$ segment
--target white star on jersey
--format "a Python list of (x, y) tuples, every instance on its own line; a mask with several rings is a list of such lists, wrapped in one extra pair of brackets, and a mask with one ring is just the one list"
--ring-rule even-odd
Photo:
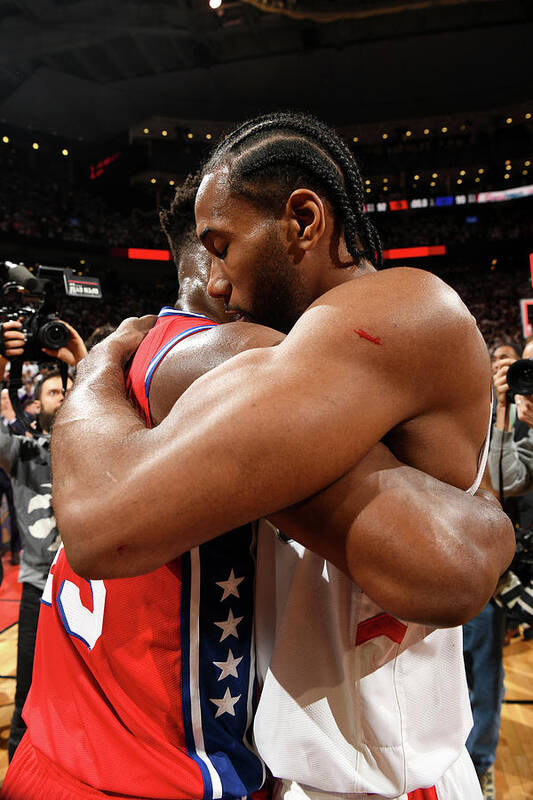
[(226, 621), (214, 622), (215, 625), (222, 629), (223, 632), (219, 641), (220, 643), (229, 636), (235, 636), (238, 640), (237, 625), (243, 620), (243, 616), (235, 618), (231, 609), (229, 611), (228, 618)]
[(221, 581), (215, 583), (223, 589), (223, 594), (220, 602), (223, 602), (227, 597), (231, 596), (235, 596), (236, 598), (240, 598), (237, 586), (244, 580), (244, 577), (236, 578), (234, 574), (234, 570), (232, 568), (229, 577), (227, 581)]
[(228, 686), (224, 695), (221, 699), (210, 698), (210, 702), (213, 702), (217, 707), (217, 711), (214, 718), (217, 718), (223, 714), (227, 713), (234, 717), (235, 713), (234, 706), (240, 700), (241, 695), (232, 698), (229, 688)]
[(211, 662), (221, 670), (220, 676), (218, 678), (218, 682), (231, 675), (238, 679), (238, 674), (237, 667), (243, 659), (243, 657), (235, 658), (230, 648), (226, 662)]

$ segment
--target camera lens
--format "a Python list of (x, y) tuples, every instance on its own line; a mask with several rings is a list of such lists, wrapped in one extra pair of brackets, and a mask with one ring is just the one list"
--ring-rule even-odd
[(42, 346), (51, 349), (58, 349), (67, 345), (70, 338), (70, 333), (67, 327), (60, 321), (49, 321), (42, 326), (39, 332), (39, 338)]
[(511, 394), (529, 395), (533, 394), (533, 360), (529, 359), (520, 359), (510, 365), (507, 374), (507, 381)]

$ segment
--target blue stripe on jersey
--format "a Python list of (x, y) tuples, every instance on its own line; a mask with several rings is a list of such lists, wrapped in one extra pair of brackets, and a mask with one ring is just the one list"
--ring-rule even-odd
[(146, 374), (144, 383), (145, 395), (148, 398), (151, 381), (155, 370), (161, 361), (173, 347), (176, 344), (180, 341), (197, 332), (210, 329), (216, 326), (214, 323), (210, 323), (190, 328), (182, 332), (171, 339), (159, 350), (149, 363)]
[(251, 794), (262, 786), (265, 775), (263, 763), (249, 745), (256, 702), (253, 626), (255, 560), (254, 555), (255, 540), (252, 525), (245, 525), (199, 547), (201, 576), (200, 589), (199, 670), (198, 681), (202, 721), (204, 749), (220, 779), (223, 798), (236, 798)]
[(157, 317), (176, 316), (181, 316), (198, 318), (213, 321), (204, 315), (192, 312), (188, 312), (184, 311), (171, 307), (163, 307), (159, 313)]

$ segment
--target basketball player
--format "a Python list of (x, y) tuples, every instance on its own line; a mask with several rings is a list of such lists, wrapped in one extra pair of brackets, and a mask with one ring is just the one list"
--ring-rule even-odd
[[(376, 274), (370, 264), (380, 246), (362, 209), (362, 184), (349, 153), (327, 129), (303, 117), (279, 116), (246, 125), (223, 143), (209, 162), (197, 202), (198, 232), (213, 257), (210, 293), (226, 298), (235, 313), (265, 321), (271, 309), (290, 333), (281, 345), (244, 354), (196, 382), (154, 432), (144, 431), (121, 398), (120, 367), (110, 361), (125, 358), (120, 334), (99, 351), (100, 365), (89, 359), (57, 439), (56, 457), (69, 458), (69, 470), (79, 462), (73, 443), (82, 434), (89, 490), (62, 470), (58, 504), (73, 561), (86, 571), (138, 570), (146, 546), (149, 514), (141, 505), (155, 498), (162, 527), (149, 555), (155, 564), (226, 528), (300, 500), (338, 477), (385, 435), (398, 454), (465, 489), (475, 482), (478, 454), (487, 431), (489, 371), (486, 350), (471, 317), (452, 291), (431, 275), (407, 269)], [(441, 797), (477, 796), (463, 748), (470, 723), (456, 631), (434, 631), (393, 620), (366, 596), (354, 591), (343, 574), (287, 545), (285, 593), (274, 636), (275, 645), (256, 724), (256, 738), (274, 774), (286, 780), (281, 790), (286, 797), (322, 791), (365, 796), (366, 792), (393, 798), (436, 783)], [(88, 497), (97, 488), (107, 511), (115, 505), (133, 524), (131, 537), (115, 524), (100, 534), (101, 510), (90, 510)], [(90, 544), (76, 540), (74, 520), (83, 525), (83, 509), (97, 525)], [(97, 381), (109, 410), (98, 409), (92, 398), (88, 376)], [(132, 452), (125, 456), (123, 438), (112, 432), (117, 420)], [(81, 490), (74, 506), (66, 507), (72, 487)], [(391, 523), (385, 510), (381, 525)], [(103, 462), (107, 477), (98, 475)]]
[[(34, 689), (24, 712), (30, 730), (4, 784), (3, 797), (23, 800), (113, 796), (158, 798), (240, 796), (260, 787), (265, 775), (261, 760), (245, 744), (254, 708), (253, 597), (254, 564), (251, 552), (254, 536), (249, 525), (206, 544), (146, 576), (121, 580), (85, 582), (71, 570), (61, 550), (53, 566), (44, 595), (38, 639)], [(199, 374), (244, 348), (279, 343), (283, 335), (248, 323), (217, 327), (215, 319), (224, 319), (222, 304), (205, 295), (210, 260), (191, 235), (194, 192), (187, 187), (175, 199), (172, 217), (173, 252), (179, 267), (180, 286), (179, 309), (165, 308), (137, 352), (128, 377), (131, 397), (149, 425), (167, 414), (170, 394), (176, 396)], [(397, 472), (395, 460), (379, 445), (351, 475), (357, 496), (379, 468)], [(440, 537), (455, 523), (440, 498), (435, 500), (440, 509), (434, 526), (422, 507), (410, 515), (421, 540), (428, 534)], [(410, 476), (413, 498), (416, 492), (417, 472), (403, 468)], [(314, 501), (314, 513), (326, 513), (324, 498)], [(234, 628), (223, 618), (231, 602)], [(439, 496), (441, 485), (431, 479), (430, 485)], [(417, 597), (420, 616), (429, 613)], [(336, 508), (338, 498), (331, 496), (330, 513)], [(477, 501), (472, 500), (472, 511), (479, 510)]]

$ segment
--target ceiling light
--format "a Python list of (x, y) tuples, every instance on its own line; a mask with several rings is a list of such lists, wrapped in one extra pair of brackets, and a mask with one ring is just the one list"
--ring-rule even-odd
[(475, 180), (476, 183), (479, 183), (480, 182), (480, 178), (478, 177), (476, 177)]
[(145, 127), (143, 130), (144, 135), (145, 134), (149, 134), (150, 132), (149, 128)]
[(425, 128), (423, 132), (424, 132), (425, 135), (428, 135), (430, 132), (431, 131), (427, 128)]
[(162, 136), (166, 137), (168, 135), (168, 131), (166, 130), (162, 130), (161, 133)]
[(405, 133), (406, 137), (410, 137), (412, 135), (412, 131), (411, 130), (407, 130)]
[(187, 133), (187, 137), (188, 139), (192, 139), (194, 138), (194, 134), (192, 132), (188, 132), (190, 133)]
[(466, 171), (465, 170), (461, 170), (460, 173), (461, 176), (465, 176), (466, 175)]
[(443, 133), (447, 133), (448, 129), (446, 126), (444, 126), (441, 128), (441, 132)]
[(384, 186), (383, 187), (383, 191), (388, 191), (389, 187), (386, 185)]
[(152, 177), (150, 181), (153, 184), (157, 183), (156, 182), (156, 178), (154, 177)]
[(212, 138), (212, 134), (210, 133), (206, 133), (206, 137), (204, 137), (208, 140), (210, 140)]
[(461, 178), (460, 178), (458, 179), (457, 180), (457, 184), (459, 184), (459, 185), (463, 183), (461, 182), (463, 182)]
[(510, 176), (507, 172), (504, 176), (504, 179), (509, 179)]
[(388, 183), (388, 178), (386, 177), (384, 177), (383, 180), (384, 183)]
[(169, 180), (169, 186), (174, 186), (175, 185), (175, 181), (173, 179)]
[(370, 179), (366, 179), (365, 181), (365, 185), (368, 185), (366, 186), (370, 185), (371, 182)]
[(32, 144), (32, 148), (35, 150), (38, 150), (39, 148), (39, 144), (37, 142), (33, 142)]
[(484, 175), (484, 170), (483, 168), (479, 168), (478, 170), (478, 174), (482, 175), (483, 173)]
[(511, 164), (507, 164), (505, 168), (506, 171), (510, 171), (512, 169), (512, 165)]
[(388, 133), (383, 133), (382, 135), (382, 139), (385, 140), (388, 138)]
[(528, 175), (528, 171), (527, 169), (523, 169), (522, 171), (522, 175)]
[(532, 116), (530, 112), (527, 112), (524, 116), (526, 117), (524, 118), (528, 120), (531, 119), (531, 115)]
[(368, 187), (366, 190), (366, 193), (370, 193), (371, 191), (370, 187), (369, 189)]
[(438, 173), (434, 172), (433, 174), (432, 172), (432, 178), (434, 178), (434, 179), (438, 177)]
[(414, 175), (414, 179), (415, 181), (419, 180), (420, 176), (417, 174)]
[(211, 9), (215, 10), (221, 7), (222, 3), (222, 0), (209, 0), (209, 5)]
[(526, 160), (524, 163), (525, 168), (526, 167), (529, 167), (531, 165), (531, 161), (530, 160)]
[(2, 138), (3, 143), (9, 143), (9, 137), (5, 135)]
[(430, 184), (431, 187), (435, 187), (436, 186), (436, 182), (435, 181), (431, 181)]
[(512, 117), (508, 117), (507, 119), (506, 117), (506, 122), (507, 124), (511, 124), (513, 120)]
[(61, 154), (65, 157), (67, 157), (69, 154), (69, 152), (67, 148), (63, 148), (61, 152)]
[(359, 137), (358, 136), (354, 136), (353, 138), (353, 142), (356, 143), (359, 141)]

